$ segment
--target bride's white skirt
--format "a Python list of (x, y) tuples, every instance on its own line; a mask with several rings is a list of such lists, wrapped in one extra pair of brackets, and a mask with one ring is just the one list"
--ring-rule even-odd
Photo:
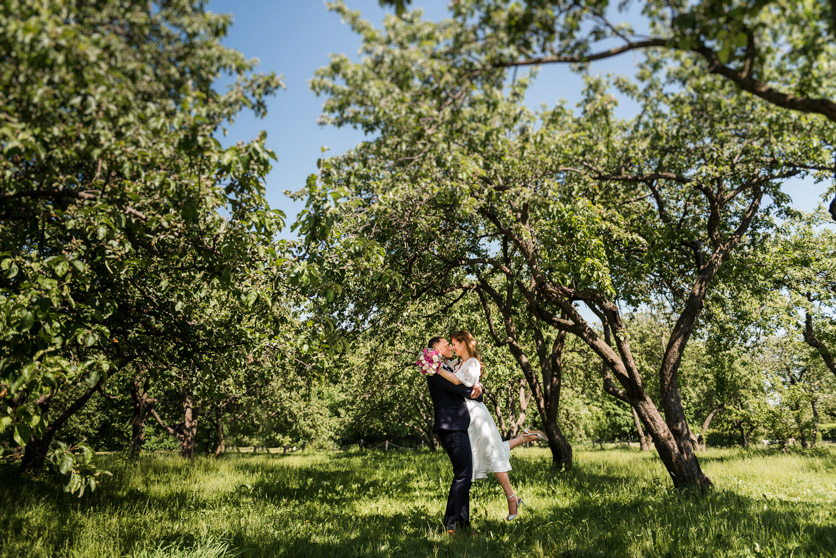
[(495, 423), (486, 406), (480, 402), (466, 399), (467, 406), (470, 416), (470, 424), (468, 431), (473, 459), (473, 480), (487, 478), (488, 473), (506, 472), (511, 470), (510, 459), (510, 442), (502, 440)]

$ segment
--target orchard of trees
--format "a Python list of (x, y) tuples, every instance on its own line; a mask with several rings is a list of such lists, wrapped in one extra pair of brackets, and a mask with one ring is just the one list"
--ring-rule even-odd
[[(330, 7), (363, 41), (359, 60), (336, 54), (312, 76), (311, 87), (324, 100), (323, 123), (365, 131), (367, 139), (342, 155), (324, 157), (295, 195), (306, 207), (292, 222), (265, 199), (265, 178), (276, 156), (266, 135), (224, 149), (219, 139), (243, 110), (264, 115), (267, 99), (283, 86), (277, 76), (258, 74), (254, 62), (222, 44), (232, 19), (209, 12), (202, 0), (57, 1), (13, 0), (0, 9), (0, 330), (0, 457), (30, 475), (49, 467), (67, 475), (70, 491), (82, 491), (100, 480), (92, 452), (176, 449), (187, 458), (199, 451), (222, 455), (227, 445), (332, 447), (373, 440), (410, 440), (436, 450), (429, 393), (412, 362), (429, 337), (470, 329), (484, 348), (486, 400), (505, 438), (534, 423), (547, 432), (555, 472), (574, 466), (573, 447), (592, 442), (631, 440), (657, 452), (675, 487), (711, 487), (699, 463), (706, 445), (815, 445), (836, 435), (836, 205), (803, 214), (780, 188), (789, 178), (827, 184), (827, 200), (833, 199), (836, 134), (836, 9), (831, 1), (634, 2), (649, 24), (649, 34), (634, 32), (609, 0), (461, 0), (450, 2), (448, 20), (429, 22), (407, 1), (383, 1), (397, 10), (379, 29), (338, 1)], [(526, 93), (546, 64), (570, 64), (585, 82), (580, 104), (527, 107)], [(599, 77), (594, 62), (628, 50), (640, 61), (635, 75)], [(640, 108), (630, 119), (617, 116), (617, 99), (629, 99)]]

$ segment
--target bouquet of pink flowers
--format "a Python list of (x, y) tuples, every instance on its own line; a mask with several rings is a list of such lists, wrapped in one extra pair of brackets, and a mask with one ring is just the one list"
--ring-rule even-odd
[(443, 358), (437, 349), (424, 348), (416, 363), (421, 373), (427, 375), (435, 375), (441, 367), (443, 360)]

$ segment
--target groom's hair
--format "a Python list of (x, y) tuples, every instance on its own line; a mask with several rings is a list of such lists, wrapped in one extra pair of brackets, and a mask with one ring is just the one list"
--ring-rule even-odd
[(437, 337), (432, 337), (428, 342), (427, 346), (431, 349), (435, 349), (435, 345), (443, 338), (439, 336), (435, 336)]

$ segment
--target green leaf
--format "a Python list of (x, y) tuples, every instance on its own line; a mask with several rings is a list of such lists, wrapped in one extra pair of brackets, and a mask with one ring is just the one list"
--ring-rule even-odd
[(21, 423), (17, 423), (14, 428), (13, 439), (19, 446), (23, 447), (27, 445), (30, 439), (31, 434), (31, 430), (27, 424)]
[(95, 387), (99, 381), (100, 377), (97, 371), (92, 371), (85, 379), (85, 384), (91, 389)]
[(54, 269), (56, 273), (59, 277), (63, 277), (67, 272), (69, 270), (69, 266), (66, 260), (60, 260), (56, 265)]
[(70, 471), (72, 470), (74, 462), (73, 457), (69, 454), (65, 454), (60, 463), (59, 467), (59, 471), (62, 475), (66, 475)]
[(30, 330), (34, 324), (35, 318), (34, 314), (31, 311), (27, 310), (22, 314), (18, 327), (18, 331), (22, 333)]

